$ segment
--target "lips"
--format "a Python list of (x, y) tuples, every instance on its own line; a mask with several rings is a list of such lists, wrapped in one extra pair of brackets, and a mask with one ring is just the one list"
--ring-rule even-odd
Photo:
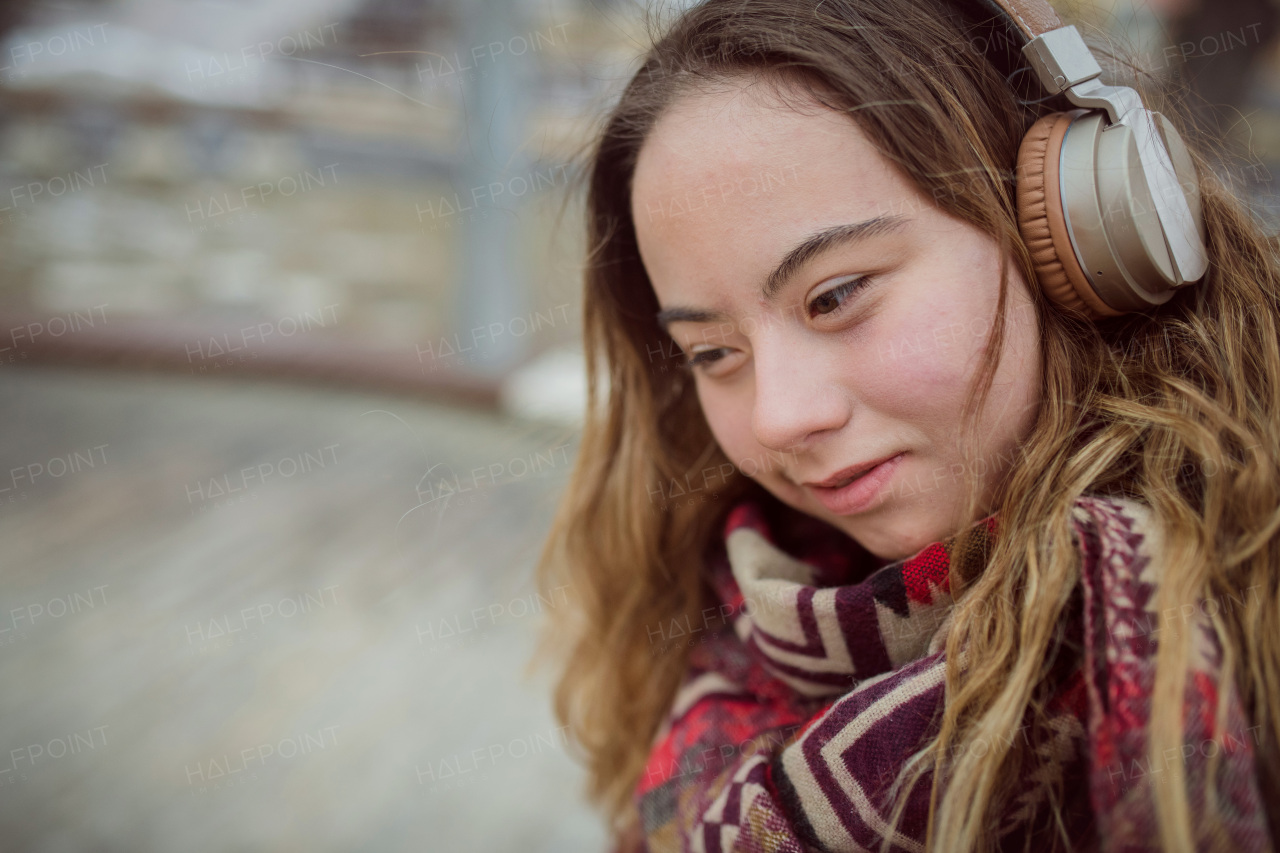
[(861, 513), (875, 507), (892, 495), (891, 483), (906, 454), (901, 452), (892, 456), (868, 463), (861, 463), (838, 472), (824, 481), (804, 484), (814, 499), (834, 515), (845, 516)]
[(853, 465), (836, 472), (825, 480), (804, 482), (802, 485), (821, 488), (838, 488), (858, 478), (883, 463), (895, 457), (898, 453), (891, 453), (871, 461)]

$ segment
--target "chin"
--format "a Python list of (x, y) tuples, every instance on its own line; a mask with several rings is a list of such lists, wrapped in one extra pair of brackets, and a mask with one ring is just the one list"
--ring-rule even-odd
[(914, 518), (910, 507), (901, 506), (872, 508), (855, 516), (833, 516), (809, 496), (804, 488), (789, 482), (772, 481), (762, 484), (781, 501), (794, 509), (823, 521), (842, 531), (879, 560), (891, 562), (913, 556), (927, 546), (945, 537), (947, 532), (935, 529), (924, 519)]
[(912, 523), (911, 519), (899, 515), (897, 519), (889, 515), (868, 523), (861, 519), (840, 519), (836, 525), (874, 556), (882, 561), (893, 562), (913, 556), (928, 545), (940, 540), (943, 536), (921, 531), (922, 525)]

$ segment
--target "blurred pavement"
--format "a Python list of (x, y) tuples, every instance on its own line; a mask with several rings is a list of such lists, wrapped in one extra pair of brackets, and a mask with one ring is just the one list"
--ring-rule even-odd
[(6, 423), (0, 430), (0, 669), (4, 742), (0, 744), (0, 835), (5, 849), (29, 851), (406, 850), (601, 850), (605, 831), (578, 795), (582, 776), (550, 714), (547, 673), (522, 677), (540, 618), (573, 595), (571, 589), (536, 597), (530, 571), (575, 450), (568, 431), (433, 405), (263, 383), (31, 368), (0, 373)]

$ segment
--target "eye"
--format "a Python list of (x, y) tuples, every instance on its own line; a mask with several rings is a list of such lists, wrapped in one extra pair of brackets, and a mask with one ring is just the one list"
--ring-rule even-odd
[(809, 304), (810, 316), (817, 314), (837, 314), (843, 308), (845, 300), (848, 296), (867, 286), (873, 278), (867, 274), (846, 281), (824, 292), (818, 296)]
[(715, 348), (694, 352), (687, 356), (681, 363), (681, 367), (691, 371), (697, 369), (704, 367), (724, 357), (725, 348)]

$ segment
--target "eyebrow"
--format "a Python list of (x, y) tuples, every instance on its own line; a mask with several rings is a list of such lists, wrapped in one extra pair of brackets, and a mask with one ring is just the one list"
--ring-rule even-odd
[[(876, 236), (901, 230), (911, 221), (907, 216), (896, 215), (880, 216), (864, 221), (833, 226), (813, 234), (791, 249), (766, 278), (761, 294), (766, 301), (773, 302), (787, 281), (807, 263), (825, 252)], [(729, 319), (723, 312), (685, 306), (673, 306), (657, 312), (657, 322), (665, 332), (670, 324), (679, 321), (700, 322), (715, 322)]]

